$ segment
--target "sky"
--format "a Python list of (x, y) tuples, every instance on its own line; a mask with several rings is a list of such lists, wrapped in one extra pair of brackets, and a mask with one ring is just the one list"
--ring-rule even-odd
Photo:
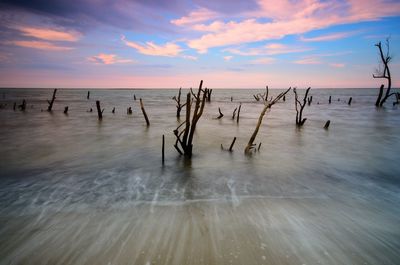
[(250, 0), (246, 1), (228, 0), (168, 0), (7, 0), (0, 0), (0, 87), (101, 88), (161, 88), (196, 87), (201, 79), (209, 88), (262, 88), (268, 85), (272, 88), (300, 87), (333, 88), (379, 87), (385, 80), (372, 78), (372, 74), (381, 69), (378, 50), (374, 45), (389, 38), (393, 87), (399, 87), (400, 80), (400, 1), (386, 0), (272, 0)]

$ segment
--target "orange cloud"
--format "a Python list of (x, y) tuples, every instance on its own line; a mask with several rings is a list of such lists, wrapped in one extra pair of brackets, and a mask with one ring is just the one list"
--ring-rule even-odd
[(117, 55), (113, 54), (108, 54), (100, 53), (100, 54), (88, 58), (89, 61), (100, 64), (105, 64), (107, 65), (119, 63), (128, 63), (133, 62), (133, 60), (127, 59), (121, 59), (117, 58)]
[(70, 47), (60, 46), (56, 45), (52, 43), (43, 41), (9, 41), (8, 44), (14, 45), (22, 47), (37, 49), (41, 50), (54, 51), (64, 51), (70, 50), (74, 49)]
[(126, 40), (125, 36), (122, 36), (122, 40), (126, 45), (135, 49), (140, 53), (142, 54), (154, 56), (158, 56), (175, 57), (179, 55), (182, 51), (182, 49), (177, 44), (170, 42), (169, 42), (164, 45), (159, 45), (155, 44), (152, 42), (146, 42), (146, 44), (139, 44), (135, 42)]
[(274, 55), (292, 53), (296, 53), (308, 51), (311, 49), (307, 48), (299, 47), (294, 47), (286, 45), (275, 43), (270, 43), (272, 44), (268, 44), (263, 47), (259, 48), (253, 48), (245, 50), (243, 50), (236, 48), (228, 48), (224, 50), (238, 55), (249, 56), (270, 55)]
[(75, 31), (56, 30), (54, 29), (45, 28), (31, 27), (21, 26), (16, 28), (25, 36), (27, 36), (50, 41), (63, 41), (74, 42), (78, 40), (81, 36), (81, 34)]
[(276, 61), (275, 58), (267, 57), (265, 58), (261, 58), (250, 61), (250, 64), (270, 64)]
[(329, 65), (336, 68), (341, 68), (345, 67), (345, 64), (341, 63), (332, 63), (330, 64)]

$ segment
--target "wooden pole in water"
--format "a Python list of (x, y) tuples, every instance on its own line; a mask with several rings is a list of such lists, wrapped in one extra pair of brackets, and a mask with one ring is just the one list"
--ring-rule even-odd
[(47, 100), (47, 101), (49, 105), (47, 111), (50, 112), (52, 111), (53, 104), (56, 98), (56, 95), (57, 89), (54, 89), (52, 98), (51, 102), (50, 100)]
[(329, 104), (331, 104), (331, 96), (329, 96)]
[(165, 160), (165, 137), (163, 134), (162, 139), (162, 163), (164, 166)]
[(330, 124), (330, 120), (329, 120), (325, 123), (324, 128), (324, 129), (328, 129)]
[(142, 112), (146, 121), (147, 126), (151, 125), (150, 124), (148, 117), (144, 108), (144, 104), (143, 103), (142, 98), (140, 98), (140, 104)]
[(89, 100), (90, 96), (90, 91), (88, 91), (87, 94), (87, 100)]
[(352, 97), (350, 97), (348, 103), (348, 105), (351, 105), (352, 99)]
[(64, 109), (64, 114), (68, 114), (68, 107), (67, 105)]
[(98, 119), (101, 120), (102, 118), (102, 111), (100, 107), (100, 100), (99, 102), (97, 99), (96, 104), (98, 115)]

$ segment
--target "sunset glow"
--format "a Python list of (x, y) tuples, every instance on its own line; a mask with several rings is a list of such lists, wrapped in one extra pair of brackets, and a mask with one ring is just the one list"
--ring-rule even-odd
[(1, 37), (0, 46), (0, 87), (15, 87), (168, 88), (196, 86), (201, 78), (206, 81), (207, 86), (217, 88), (259, 88), (268, 85), (275, 88), (294, 86), (333, 87), (379, 87), (381, 80), (373, 79), (372, 74), (378, 66), (379, 60), (375, 43), (390, 37), (390, 51), (393, 56), (392, 71), (394, 86), (400, 86), (400, 44), (400, 2), (387, 0), (348, 0), (324, 1), (320, 0), (280, 1), (255, 0), (251, 1), (202, 0), (190, 1), (141, 1), (137, 0), (97, 1), (71, 1), (59, 0), (46, 3), (42, 1), (9, 1), (0, 2)]

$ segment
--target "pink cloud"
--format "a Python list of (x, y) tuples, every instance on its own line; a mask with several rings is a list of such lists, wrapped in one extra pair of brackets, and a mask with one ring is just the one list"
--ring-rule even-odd
[(350, 36), (355, 33), (353, 32), (344, 32), (342, 33), (337, 33), (324, 35), (316, 37), (307, 38), (302, 36), (300, 39), (302, 41), (307, 42), (311, 42), (328, 41), (342, 39)]
[(74, 49), (70, 47), (60, 46), (56, 45), (50, 42), (40, 41), (9, 41), (8, 44), (29, 48), (42, 50), (53, 51), (64, 51), (71, 50)]
[[(259, 3), (261, 10), (249, 15), (250, 16), (239, 22), (231, 21), (226, 23), (222, 22), (206, 25), (191, 26), (192, 29), (212, 32), (188, 41), (188, 46), (196, 50), (200, 53), (206, 53), (209, 48), (216, 47), (241, 44), (266, 40), (280, 39), (288, 35), (303, 34), (310, 31), (329, 27), (335, 25), (354, 23), (364, 21), (378, 20), (382, 17), (391, 16), (400, 14), (400, 2), (395, 2), (383, 0), (347, 0), (348, 2), (338, 1), (303, 0), (297, 1), (291, 1), (287, 0), (277, 1), (272, 4), (268, 1), (260, 0)], [(268, 22), (261, 22), (257, 21), (256, 17), (271, 18), (272, 20)]]
[(22, 26), (20, 26), (15, 29), (18, 29), (25, 36), (27, 36), (50, 41), (63, 41), (74, 42), (78, 40), (81, 36), (80, 32), (72, 31), (58, 30), (46, 28), (32, 27)]
[(267, 57), (265, 58), (260, 58), (250, 61), (250, 64), (271, 64), (276, 61), (275, 58)]
[(223, 57), (225, 61), (229, 61), (234, 57), (232, 56), (225, 56)]
[(259, 48), (244, 49), (232, 48), (228, 48), (224, 50), (230, 52), (234, 54), (246, 56), (274, 55), (292, 53), (298, 53), (307, 51), (311, 50), (309, 48), (299, 47), (295, 47), (281, 44), (277, 43), (270, 43), (272, 44), (268, 44), (263, 47)]
[(345, 67), (345, 64), (341, 63), (332, 63), (328, 65), (332, 66), (330, 67), (341, 68)]
[(177, 56), (182, 52), (182, 50), (179, 45), (175, 44), (176, 43), (169, 42), (163, 45), (159, 45), (155, 44), (152, 42), (146, 42), (146, 44), (141, 44), (131, 41), (126, 40), (125, 36), (122, 36), (122, 41), (128, 46), (137, 50), (139, 53), (147, 55), (156, 56), (176, 57)]
[(109, 64), (124, 63), (128, 63), (133, 62), (133, 60), (127, 59), (121, 59), (116, 56), (118, 55), (112, 54), (107, 54), (101, 53), (97, 55), (89, 57), (88, 60), (95, 63), (102, 64), (111, 65)]
[(320, 61), (318, 57), (306, 57), (304, 58), (293, 62), (296, 64), (307, 65), (311, 65), (322, 64), (322, 62)]
[(213, 19), (219, 16), (216, 12), (209, 10), (205, 8), (200, 8), (196, 10), (191, 12), (186, 16), (182, 17), (178, 19), (172, 20), (170, 22), (175, 25), (179, 26), (190, 25), (206, 21), (212, 19)]

